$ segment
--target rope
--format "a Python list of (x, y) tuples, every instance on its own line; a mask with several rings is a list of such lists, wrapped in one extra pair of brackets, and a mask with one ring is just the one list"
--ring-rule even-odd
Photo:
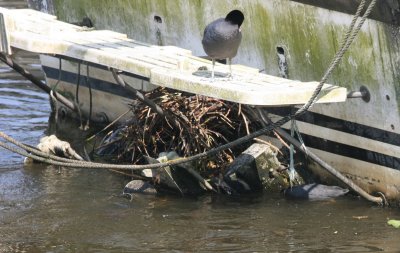
[[(292, 186), (292, 182), (294, 182), (296, 174), (296, 171), (294, 167), (294, 148), (293, 144), (290, 144), (290, 148), (289, 150), (290, 156), (290, 160), (288, 172), (289, 178), (290, 186)], [(295, 119), (292, 119), (291, 122), (291, 135), (294, 139), (295, 131)]]
[(75, 104), (77, 108), (78, 113), (80, 122), (80, 127), (78, 127), (82, 130), (84, 129), (82, 117), (82, 114), (79, 102), (79, 90), (80, 86), (81, 70), (81, 61), (79, 61), (78, 64), (78, 72), (76, 88), (75, 100)]
[[(60, 57), (59, 59), (59, 70), (57, 82), (55, 84), (53, 88), (52, 87), (49, 94), (52, 102), (52, 103), (54, 107), (54, 113), (55, 111), (54, 119), (55, 117), (55, 122), (58, 122), (58, 110), (59, 108), (58, 101), (54, 93), (57, 92), (57, 88), (61, 80), (62, 68), (62, 61)], [(56, 123), (56, 127), (57, 129), (57, 125)]]
[(92, 112), (93, 108), (92, 99), (92, 88), (90, 80), (89, 67), (89, 63), (86, 63), (86, 82), (88, 86), (89, 90), (89, 116), (86, 123), (85, 130), (89, 129), (89, 125), (92, 118)]
[[(33, 154), (39, 154), (37, 150), (31, 150), (32, 154), (18, 150), (16, 153), (50, 164), (67, 167), (94, 168), (119, 169), (122, 170), (139, 170), (155, 168), (160, 168), (194, 161), (209, 156), (216, 154), (219, 152), (250, 141), (255, 138), (265, 134), (276, 128), (278, 128), (292, 119), (303, 114), (315, 104), (321, 91), (323, 86), (330, 75), (336, 67), (344, 54), (348, 49), (375, 5), (377, 0), (372, 0), (366, 11), (356, 27), (354, 27), (365, 4), (365, 0), (363, 0), (360, 4), (342, 43), (340, 49), (335, 56), (320, 82), (314, 91), (309, 101), (295, 112), (282, 118), (278, 121), (248, 135), (235, 140), (212, 149), (186, 158), (183, 158), (156, 164), (138, 165), (116, 165), (79, 161), (63, 158), (61, 161), (60, 158), (55, 159), (47, 154), (39, 156)], [(17, 151), (17, 150), (1, 142), (0, 141), (0, 146), (12, 151)], [(4, 138), (4, 133), (0, 132), (1, 136)]]
[[(30, 152), (39, 156), (46, 159), (50, 159), (58, 161), (69, 162), (75, 162), (73, 163), (80, 162), (84, 162), (82, 161), (75, 160), (64, 158), (46, 153), (43, 152), (35, 148), (25, 144), (19, 142), (2, 132), (0, 132), (0, 137), (15, 145), (21, 149), (25, 151)], [(18, 151), (19, 150), (15, 148), (10, 146), (6, 146), (11, 148), (9, 148), (3, 147), (11, 151), (17, 150)]]
[[(378, 197), (371, 195), (348, 178), (342, 174), (333, 167), (321, 159), (315, 154), (311, 150), (307, 150), (303, 144), (298, 141), (280, 128), (276, 129), (276, 130), (284, 139), (288, 141), (312, 160), (319, 165), (329, 173), (346, 185), (355, 192), (367, 200), (376, 203), (380, 205), (388, 205), (385, 196), (381, 193), (379, 193), (380, 197)], [(262, 120), (262, 123), (267, 124), (265, 123), (271, 122), (270, 118), (266, 114), (265, 112), (258, 108), (258, 112)]]
[[(52, 89), (49, 94), (51, 101), (54, 107), (53, 110), (54, 108), (54, 116), (55, 122), (58, 122), (58, 109), (59, 111), (58, 101), (54, 94), (54, 92)], [(56, 130), (57, 128), (57, 123), (56, 125)]]

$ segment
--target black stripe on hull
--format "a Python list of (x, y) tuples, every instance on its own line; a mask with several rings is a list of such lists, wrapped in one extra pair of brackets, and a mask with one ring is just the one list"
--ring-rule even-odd
[(307, 147), (316, 149), (320, 150), (341, 156), (359, 160), (378, 165), (390, 168), (397, 170), (400, 170), (400, 158), (391, 156), (368, 150), (361, 148), (348, 145), (324, 139), (309, 135), (301, 134), (302, 138), (304, 142)]
[[(381, 142), (398, 146), (400, 146), (400, 135), (395, 133), (390, 132), (360, 124), (343, 120), (320, 114), (309, 111), (297, 118), (300, 121), (326, 128), (343, 132)], [(400, 170), (400, 157), (396, 157), (368, 150), (361, 147), (357, 147), (332, 141), (302, 133), (302, 137), (307, 147), (313, 148), (334, 154), (359, 160), (398, 170)], [(267, 111), (276, 115), (285, 116), (297, 109), (295, 108), (282, 107), (284, 108), (268, 108)]]
[[(79, 63), (90, 66), (90, 67), (94, 67), (102, 70), (109, 71), (109, 68), (106, 66), (91, 62), (88, 62), (73, 58), (66, 56), (61, 55), (57, 55), (56, 59), (57, 58), (77, 63)], [(127, 72), (122, 73), (127, 76), (135, 78), (141, 80), (146, 81), (150, 81), (150, 78), (135, 74)]]
[[(326, 128), (362, 137), (381, 142), (397, 146), (400, 146), (400, 134), (398, 134), (380, 129), (360, 124), (336, 118), (308, 111), (297, 118), (300, 121), (315, 125)], [(274, 114), (281, 116), (285, 116), (291, 113), (296, 108), (285, 107), (280, 108), (268, 108), (267, 111)]]
[[(92, 89), (95, 90), (101, 91), (119, 96), (132, 99), (134, 97), (132, 93), (118, 84), (112, 83), (102, 80), (91, 77), (88, 77)], [(60, 77), (60, 81), (65, 82), (72, 83), (70, 84), (76, 85), (78, 81), (78, 74), (62, 70), (59, 77), (59, 69), (52, 68), (47, 66), (42, 66), (43, 69), (47, 77), (53, 79), (58, 80)], [(81, 75), (79, 80), (80, 86), (89, 87), (86, 76)]]

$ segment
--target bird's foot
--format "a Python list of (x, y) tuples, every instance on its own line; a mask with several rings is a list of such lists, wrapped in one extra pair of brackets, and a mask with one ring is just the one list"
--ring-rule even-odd
[(231, 81), (237, 78), (236, 77), (236, 76), (230, 73), (228, 73), (223, 76), (224, 77), (219, 78), (219, 80), (224, 81)]
[(211, 82), (211, 83), (215, 82), (216, 78), (214, 77), (204, 77), (199, 80), (202, 82)]

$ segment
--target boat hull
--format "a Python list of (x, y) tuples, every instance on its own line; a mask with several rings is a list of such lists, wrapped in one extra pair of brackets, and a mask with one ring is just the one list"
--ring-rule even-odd
[[(132, 111), (136, 103), (135, 96), (116, 82), (110, 70), (103, 66), (91, 63), (82, 63), (76, 60), (46, 55), (40, 55), (41, 64), (46, 77), (46, 82), (50, 87), (78, 105), (84, 118), (88, 119), (91, 111), (90, 121), (108, 123), (117, 119), (121, 122), (131, 119), (133, 113)], [(147, 78), (131, 74), (124, 74), (120, 76), (134, 88), (145, 92), (154, 89), (155, 86), (149, 83)], [(74, 117), (79, 116), (68, 110), (61, 104), (59, 104), (60, 110)]]
[[(352, 15), (292, 1), (284, 0), (255, 1), (251, 0), (225, 1), (219, 1), (217, 5), (212, 1), (197, 2), (193, 0), (179, 1), (171, 0), (167, 1), (153, 0), (130, 1), (126, 0), (112, 3), (112, 7), (107, 3), (90, 5), (90, 1), (67, 0), (60, 4), (54, 3), (54, 11), (61, 20), (75, 22), (85, 16), (89, 16), (97, 29), (107, 29), (127, 33), (129, 37), (152, 44), (177, 46), (192, 50), (194, 55), (205, 56), (201, 43), (203, 30), (207, 23), (236, 8), (245, 12), (245, 20), (242, 27), (243, 39), (237, 56), (233, 62), (258, 68), (269, 74), (305, 81), (320, 80), (339, 47), (340, 41), (351, 22)], [(366, 21), (352, 45), (328, 80), (329, 83), (344, 86), (351, 91), (359, 91), (361, 87), (366, 87), (370, 95), (369, 101), (358, 98), (348, 99), (345, 103), (329, 104), (317, 104), (306, 114), (297, 121), (307, 147), (370, 193), (382, 192), (390, 199), (400, 199), (400, 55), (399, 27), (395, 23), (391, 24), (387, 19), (379, 21), (372, 19)], [(108, 113), (107, 119), (113, 120), (127, 109), (131, 100), (113, 91), (102, 90), (95, 108), (101, 112)], [(279, 117), (286, 115), (293, 108), (269, 109), (270, 113)], [(311, 163), (310, 168), (317, 172), (323, 182), (333, 179)], [(64, 91), (74, 96), (76, 89), (76, 83), (66, 81)], [(52, 63), (43, 63), (46, 71), (46, 66), (58, 70), (58, 60)], [(88, 112), (88, 103), (80, 99), (83, 109)], [(56, 83), (54, 73), (52, 78), (46, 78), (50, 85)], [(115, 84), (109, 72), (108, 77), (100, 78)], [(147, 83), (138, 88), (148, 90), (153, 88)], [(82, 97), (88, 97), (88, 92), (82, 88)], [(134, 82), (136, 77), (129, 81)]]

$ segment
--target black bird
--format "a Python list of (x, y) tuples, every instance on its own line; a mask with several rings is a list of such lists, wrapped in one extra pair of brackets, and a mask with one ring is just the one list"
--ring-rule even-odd
[(232, 76), (231, 63), (231, 59), (236, 56), (238, 48), (241, 42), (242, 36), (240, 28), (244, 20), (244, 16), (242, 12), (238, 10), (233, 10), (224, 18), (220, 18), (212, 22), (205, 27), (202, 43), (204, 49), (206, 53), (212, 60), (212, 79), (214, 79), (214, 67), (216, 59), (226, 59), (230, 69), (230, 76)]

